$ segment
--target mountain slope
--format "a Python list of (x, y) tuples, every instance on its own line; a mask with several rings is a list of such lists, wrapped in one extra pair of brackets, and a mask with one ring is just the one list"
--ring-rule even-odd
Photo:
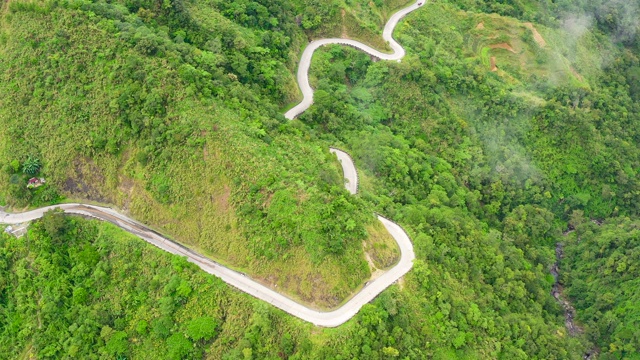
[[(317, 54), (311, 68), (317, 103), (296, 121), (286, 122), (281, 113), (297, 97), (292, 78), (301, 46), (324, 31), (305, 16), (316, 11), (326, 24), (341, 23), (341, 8), (369, 20), (380, 9), (375, 2), (330, 3), (327, 13), (319, 2), (217, 2), (28, 3), (12, 0), (3, 13), (0, 37), (0, 104), (1, 188), (6, 201), (19, 207), (56, 201), (59, 194), (115, 204), (190, 245), (319, 306), (336, 304), (370, 275), (362, 248), (376, 210), (400, 222), (413, 237), (417, 260), (413, 271), (367, 306), (351, 321), (337, 329), (316, 329), (220, 284), (167, 255), (147, 248), (106, 225), (71, 219), (70, 232), (35, 224), (27, 241), (3, 239), (1, 298), (3, 346), (12, 357), (59, 357), (73, 353), (97, 357), (103, 353), (143, 359), (147, 354), (169, 354), (173, 357), (244, 358), (492, 358), (578, 359), (595, 344), (608, 343), (594, 331), (572, 338), (565, 329), (562, 309), (551, 295), (554, 246), (577, 209), (590, 217), (637, 216), (637, 92), (631, 80), (639, 67), (633, 39), (615, 37), (619, 28), (594, 15), (595, 21), (580, 28), (568, 21), (579, 5), (459, 1), (431, 4), (402, 23), (395, 34), (409, 55), (399, 63), (377, 62), (354, 50), (331, 46)], [(85, 247), (91, 262), (110, 264), (103, 272), (124, 282), (114, 297), (105, 297), (91, 277), (104, 275), (81, 270), (73, 281), (49, 274), (65, 273), (83, 261), (74, 255)], [(333, 144), (351, 152), (360, 173), (362, 196), (350, 197), (343, 188), (339, 166), (327, 150)], [(87, 339), (64, 343), (87, 303), (95, 307)], [(32, 191), (24, 187), (28, 177), (22, 170), (38, 157), (48, 184)], [(196, 314), (217, 333), (200, 337), (188, 328)], [(57, 236), (65, 236), (72, 250), (63, 246), (33, 247)], [(579, 317), (589, 326), (589, 304), (578, 304)], [(47, 304), (48, 317), (38, 317), (38, 303)], [(589, 276), (590, 269), (577, 270), (567, 278)], [(341, 226), (350, 220), (357, 225), (356, 231)], [(50, 262), (58, 271), (44, 272)], [(41, 301), (39, 289), (50, 289)], [(20, 342), (11, 342), (25, 328)]]

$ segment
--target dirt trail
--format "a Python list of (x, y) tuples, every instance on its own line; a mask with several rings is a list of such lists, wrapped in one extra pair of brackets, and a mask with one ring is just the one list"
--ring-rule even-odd
[(368, 262), (371, 269), (371, 276), (369, 280), (367, 281), (371, 281), (376, 279), (385, 273), (385, 271), (380, 269), (376, 268), (369, 254), (365, 253), (367, 261)]
[(370, 255), (366, 250), (366, 242), (363, 241), (363, 246), (365, 257), (367, 261), (370, 268), (371, 274), (370, 281), (374, 280), (386, 272), (383, 270), (378, 269), (375, 265)]
[(579, 74), (571, 65), (570, 69), (572, 73), (578, 80), (583, 81), (584, 81), (584, 79), (581, 74)]
[(491, 72), (495, 72), (499, 69), (498, 68), (496, 64), (496, 58), (497, 57), (493, 56), (490, 59)]
[(496, 48), (503, 49), (509, 51), (513, 53), (517, 53), (516, 52), (508, 43), (501, 43), (497, 44), (489, 45), (489, 48), (494, 49), (498, 49)]
[(546, 42), (544, 39), (537, 30), (532, 23), (528, 22), (523, 24), (525, 25), (524, 26), (531, 30), (531, 31), (533, 35), (534, 39), (538, 45), (542, 48), (546, 47)]

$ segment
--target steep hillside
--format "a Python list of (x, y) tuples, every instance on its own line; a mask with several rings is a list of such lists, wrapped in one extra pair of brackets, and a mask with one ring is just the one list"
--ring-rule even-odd
[[(284, 53), (265, 58), (264, 30), (251, 30), (229, 21), (220, 21), (228, 38), (207, 37), (215, 30), (201, 28), (177, 3), (170, 9), (145, 10), (142, 5), (94, 3), (37, 4), (13, 1), (2, 18), (1, 92), (6, 95), (0, 101), (0, 156), (5, 169), (0, 176), (4, 200), (15, 207), (36, 206), (58, 201), (63, 197), (112, 204), (196, 249), (319, 307), (334, 306), (369, 278), (370, 273), (361, 244), (368, 237), (365, 228), (376, 221), (369, 207), (343, 191), (340, 168), (323, 141), (307, 141), (294, 124), (288, 123), (279, 113), (279, 102), (284, 101), (291, 76), (281, 61), (289, 55), (289, 42), (282, 43)], [(20, 166), (30, 158), (40, 160), (47, 185), (34, 190), (26, 190), (27, 175)], [(238, 49), (226, 46), (228, 41), (241, 41)], [(351, 218), (356, 226), (351, 230), (344, 227)]]
[(565, 243), (565, 253), (561, 263), (564, 276), (562, 281), (566, 286), (566, 291), (573, 302), (577, 311), (578, 318), (586, 327), (585, 333), (602, 349), (603, 359), (637, 359), (640, 352), (640, 289), (640, 249), (639, 224), (637, 219), (623, 218), (612, 218), (602, 223), (587, 221), (579, 211), (572, 215), (572, 225), (576, 229), (567, 236)]
[[(293, 74), (302, 48), (309, 38), (346, 35), (383, 47), (375, 34), (398, 2), (216, 1), (29, 2), (13, 0), (4, 4), (0, 28), (0, 191), (5, 202), (17, 209), (76, 198), (113, 204), (184, 243), (317, 307), (336, 305), (369, 278), (372, 269), (394, 262), (372, 212), (384, 213), (405, 226), (415, 244), (416, 260), (413, 270), (339, 329), (315, 328), (222, 284), (175, 257), (158, 251), (108, 225), (77, 219), (46, 218), (34, 225), (26, 237), (17, 240), (4, 234), (0, 249), (0, 352), (11, 358), (103, 357), (238, 358), (580, 359), (594, 349), (611, 358), (634, 352), (633, 317), (623, 314), (639, 290), (617, 263), (601, 281), (607, 293), (600, 297), (586, 282), (599, 272), (578, 259), (583, 250), (593, 252), (597, 237), (610, 245), (601, 251), (605, 264), (625, 256), (630, 270), (634, 238), (614, 237), (617, 224), (631, 232), (638, 215), (639, 160), (638, 45), (634, 7), (621, 2), (454, 1), (430, 3), (401, 22), (395, 35), (408, 52), (401, 62), (379, 62), (353, 49), (330, 45), (315, 55), (310, 72), (316, 103), (297, 120), (288, 122), (281, 114), (299, 98)], [(563, 309), (551, 295), (555, 242), (568, 241), (561, 275), (585, 332), (571, 335), (565, 327)], [(343, 189), (340, 168), (327, 146), (338, 146), (352, 154), (361, 179), (360, 196), (352, 197)], [(623, 217), (585, 236), (585, 244), (561, 234), (578, 220)], [(25, 183), (33, 175), (45, 177), (46, 185), (28, 190)], [(620, 284), (622, 300), (612, 301), (612, 284)]]
[[(552, 278), (547, 273), (554, 261), (554, 244), (565, 239), (560, 235), (576, 210), (596, 220), (623, 213), (637, 219), (638, 162), (640, 153), (637, 144), (640, 114), (635, 87), (628, 75), (637, 72), (638, 60), (631, 41), (621, 42), (600, 27), (570, 13), (548, 22), (546, 26), (500, 15), (463, 11), (451, 4), (431, 4), (428, 11), (418, 13), (401, 28), (400, 41), (408, 47), (408, 56), (399, 63), (376, 62), (351, 49), (333, 47), (315, 56), (312, 80), (316, 88), (316, 105), (300, 118), (321, 138), (329, 138), (351, 153), (361, 168), (362, 196), (413, 230), (417, 257), (425, 260), (413, 272), (417, 282), (425, 281), (428, 293), (440, 294), (429, 304), (436, 309), (442, 301), (452, 305), (452, 312), (468, 313), (471, 297), (502, 318), (536, 312), (538, 317), (553, 314), (549, 294)], [(623, 331), (634, 320), (622, 316), (614, 343), (606, 349), (615, 357), (623, 347), (634, 349), (633, 336)], [(598, 343), (608, 343), (610, 335), (591, 328), (590, 339)], [(639, 288), (630, 282), (622, 284), (630, 298)], [(434, 311), (416, 317), (443, 320), (443, 315)], [(457, 315), (449, 315), (453, 328), (461, 323)], [(522, 308), (517, 305), (523, 297), (533, 302)], [(590, 320), (602, 329), (600, 314)], [(524, 351), (529, 355), (537, 353), (532, 347)], [(578, 318), (587, 319), (592, 315), (579, 313)], [(464, 293), (470, 297), (455, 304)], [(520, 292), (514, 285), (524, 285)]]

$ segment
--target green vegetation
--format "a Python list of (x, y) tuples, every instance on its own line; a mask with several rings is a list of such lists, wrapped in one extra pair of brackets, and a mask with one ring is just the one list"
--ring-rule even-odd
[(637, 359), (640, 352), (640, 311), (638, 307), (640, 302), (640, 242), (639, 221), (626, 218), (611, 218), (600, 226), (584, 218), (580, 212), (576, 212), (572, 218), (572, 223), (576, 230), (567, 239), (565, 256), (562, 265), (563, 281), (567, 286), (567, 292), (576, 308), (579, 320), (583, 322), (586, 328), (586, 335), (594, 341), (602, 351), (601, 359)]
[[(27, 236), (17, 239), (3, 233), (0, 240), (0, 312), (0, 353), (7, 358), (59, 358), (68, 357), (91, 358), (149, 358), (192, 359), (205, 357), (226, 359), (287, 357), (293, 359), (322, 358), (385, 358), (396, 353), (418, 358), (431, 354), (446, 358), (457, 355), (475, 358), (496, 340), (486, 341), (503, 332), (506, 327), (530, 326), (535, 318), (501, 317), (482, 309), (484, 304), (459, 304), (452, 308), (447, 299), (460, 298), (450, 286), (439, 281), (443, 274), (432, 274), (424, 263), (420, 263), (410, 281), (412, 292), (392, 288), (363, 309), (355, 320), (337, 329), (317, 329), (230, 287), (201, 271), (194, 265), (151, 246), (109, 224), (63, 216), (59, 213), (50, 212), (32, 226)], [(555, 334), (546, 337), (547, 327), (534, 329), (522, 344), (545, 339), (545, 347), (540, 354), (547, 358), (567, 358), (566, 351), (560, 347), (563, 340)], [(487, 357), (510, 350), (509, 340), (502, 337), (501, 350), (493, 348)], [(433, 298), (415, 297), (412, 293), (428, 288), (435, 290)], [(454, 322), (446, 319), (451, 316), (467, 330), (462, 334), (455, 330)], [(443, 336), (450, 337), (457, 350), (442, 351), (452, 346)], [(418, 339), (427, 335), (427, 344)], [(424, 322), (415, 317), (427, 315)]]
[(386, 229), (379, 221), (366, 228), (369, 238), (364, 243), (364, 248), (365, 252), (370, 259), (374, 267), (378, 269), (385, 269), (390, 267), (396, 263), (399, 259), (400, 254), (396, 242)]
[[(465, 0), (430, 3), (400, 24), (395, 37), (408, 49), (402, 62), (378, 62), (350, 48), (326, 47), (313, 58), (311, 80), (316, 88), (315, 105), (297, 120), (286, 122), (281, 111), (298, 98), (293, 75), (297, 58), (308, 38), (346, 34), (382, 46), (374, 37), (389, 14), (403, 2), (221, 1), (25, 1), (11, 0), (0, 17), (0, 182), (3, 199), (20, 208), (59, 201), (59, 195), (113, 204), (193, 247), (319, 308), (338, 304), (372, 274), (365, 253), (377, 269), (393, 263), (396, 254), (373, 217), (374, 210), (403, 224), (413, 240), (417, 259), (413, 270), (398, 285), (389, 288), (348, 323), (336, 329), (317, 329), (236, 291), (190, 265), (108, 225), (52, 214), (34, 225), (24, 239), (3, 236), (0, 252), (0, 352), (10, 358), (112, 357), (352, 359), (423, 358), (446, 359), (578, 359), (596, 345), (609, 358), (632, 357), (637, 349), (635, 226), (639, 213), (640, 101), (637, 23), (629, 20), (635, 9), (602, 1), (514, 2)], [(566, 332), (562, 309), (551, 295), (549, 268), (555, 261), (554, 243), (567, 240), (561, 276), (586, 332), (574, 337)], [(327, 149), (332, 144), (351, 153), (361, 174), (360, 195), (351, 197), (343, 188), (339, 165)], [(48, 180), (38, 189), (26, 189), (25, 163)], [(575, 236), (561, 237), (568, 224), (576, 227)], [(600, 229), (586, 219), (607, 219)]]
[(312, 39), (331, 37), (342, 37), (354, 39), (370, 44), (378, 49), (389, 49), (385, 41), (381, 38), (380, 33), (382, 28), (392, 14), (399, 9), (413, 2), (405, 0), (377, 0), (368, 2), (351, 0), (343, 1), (304, 1), (301, 15), (295, 19), (300, 19), (300, 25)]
[[(471, 300), (485, 312), (490, 309), (500, 318), (539, 318), (557, 313), (557, 304), (548, 296), (552, 281), (547, 271), (554, 261), (554, 247), (574, 211), (580, 211), (592, 218), (603, 218), (623, 213), (637, 218), (638, 171), (637, 123), (640, 113), (634, 90), (623, 76), (639, 62), (629, 49), (617, 44), (596, 28), (586, 29), (579, 39), (560, 21), (537, 27), (545, 43), (536, 38), (533, 31), (516, 19), (457, 11), (453, 5), (431, 4), (428, 11), (417, 12), (401, 29), (398, 39), (410, 49), (402, 63), (372, 62), (365, 54), (335, 46), (322, 51), (313, 59), (311, 80), (317, 89), (315, 106), (301, 116), (312, 132), (349, 151), (364, 173), (361, 196), (412, 229), (418, 262), (413, 273), (417, 282), (435, 273), (426, 294), (445, 293), (454, 310), (468, 313)], [(522, 349), (531, 357), (579, 355), (575, 348), (564, 355), (556, 349), (544, 355), (533, 348)], [(614, 347), (632, 349), (614, 354), (629, 356), (634, 350), (629, 332)], [(594, 333), (582, 340), (605, 344), (608, 338)], [(447, 319), (447, 313), (422, 313), (418, 318)], [(451, 345), (455, 348), (469, 341), (451, 334)], [(637, 284), (627, 283), (621, 291), (637, 294)], [(465, 297), (466, 290), (470, 292), (465, 303), (456, 308), (456, 297)], [(468, 329), (452, 318), (453, 327), (466, 334)], [(492, 73), (489, 58), (494, 57), (498, 70)], [(632, 314), (625, 321), (634, 326)], [(519, 353), (503, 350), (500, 355)]]
[[(310, 142), (280, 114), (279, 104), (290, 99), (292, 76), (282, 62), (300, 49), (293, 46), (295, 20), (292, 13), (269, 10), (281, 18), (265, 23), (246, 20), (246, 28), (219, 15), (216, 23), (201, 23), (190, 17), (181, 3), (155, 9), (155, 4), (57, 3), (38, 4), (12, 1), (2, 19), (1, 82), (2, 89), (0, 161), (10, 170), (0, 175), (5, 200), (16, 207), (46, 204), (60, 199), (53, 190), (25, 190), (26, 179), (15, 176), (11, 164), (38, 157), (49, 188), (70, 197), (112, 204), (128, 210), (138, 220), (155, 225), (182, 242), (319, 307), (333, 307), (370, 277), (362, 246), (366, 226), (375, 222), (371, 207), (344, 191), (340, 169), (324, 142)], [(274, 54), (276, 43), (282, 50)]]
[[(24, 173), (28, 175), (33, 176), (37, 174), (40, 169), (41, 165), (40, 161), (36, 158), (28, 157), (26, 161), (23, 163), (22, 168)], [(15, 171), (15, 167), (11, 167), (14, 169)]]
[(0, 355), (2, 359), (31, 358), (161, 358), (165, 359), (202, 358), (211, 347), (235, 354), (252, 347), (257, 335), (263, 331), (270, 336), (259, 340), (275, 345), (279, 351), (291, 354), (294, 346), (281, 347), (278, 334), (267, 331), (276, 328), (291, 343), (298, 338), (298, 331), (282, 313), (274, 311), (225, 285), (222, 281), (205, 273), (183, 259), (169, 255), (108, 224), (65, 217), (58, 213), (50, 212), (32, 226), (27, 236), (19, 239), (3, 234), (0, 240)]

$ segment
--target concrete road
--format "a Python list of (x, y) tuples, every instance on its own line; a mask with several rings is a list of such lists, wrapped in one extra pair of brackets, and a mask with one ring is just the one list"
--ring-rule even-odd
[(411, 269), (414, 256), (413, 249), (408, 236), (398, 225), (380, 216), (380, 220), (398, 242), (402, 254), (400, 263), (386, 273), (373, 281), (341, 307), (331, 312), (324, 312), (311, 309), (263, 285), (240, 273), (225, 267), (204, 256), (169, 239), (140, 223), (110, 208), (84, 204), (75, 203), (50, 206), (22, 213), (7, 213), (0, 210), (0, 223), (9, 224), (16, 224), (34, 220), (43, 216), (44, 212), (56, 208), (62, 209), (65, 213), (82, 215), (110, 222), (135, 235), (155, 246), (172, 254), (183, 256), (206, 272), (220, 278), (225, 282), (292, 315), (319, 326), (332, 327), (338, 326), (347, 321), (357, 313), (363, 305), (375, 298), (378, 294)]
[(382, 60), (399, 60), (404, 57), (405, 52), (402, 46), (396, 42), (392, 35), (395, 28), (399, 21), (411, 12), (416, 10), (421, 7), (426, 0), (418, 0), (413, 4), (393, 14), (386, 24), (383, 33), (383, 39), (389, 43), (393, 53), (384, 53), (372, 48), (369, 46), (355, 40), (336, 38), (331, 38), (316, 40), (309, 43), (303, 52), (298, 66), (297, 77), (298, 84), (303, 95), (303, 100), (297, 105), (285, 113), (285, 117), (289, 119), (293, 119), (308, 109), (313, 103), (313, 90), (309, 84), (308, 73), (310, 66), (313, 53), (322, 46), (330, 44), (340, 44), (350, 46), (363, 51), (368, 54)]
[(336, 154), (336, 155), (342, 166), (344, 176), (345, 180), (345, 186), (348, 191), (352, 194), (356, 194), (358, 187), (358, 177), (356, 169), (352, 159), (347, 153), (341, 150), (334, 148), (330, 148), (330, 152)]

